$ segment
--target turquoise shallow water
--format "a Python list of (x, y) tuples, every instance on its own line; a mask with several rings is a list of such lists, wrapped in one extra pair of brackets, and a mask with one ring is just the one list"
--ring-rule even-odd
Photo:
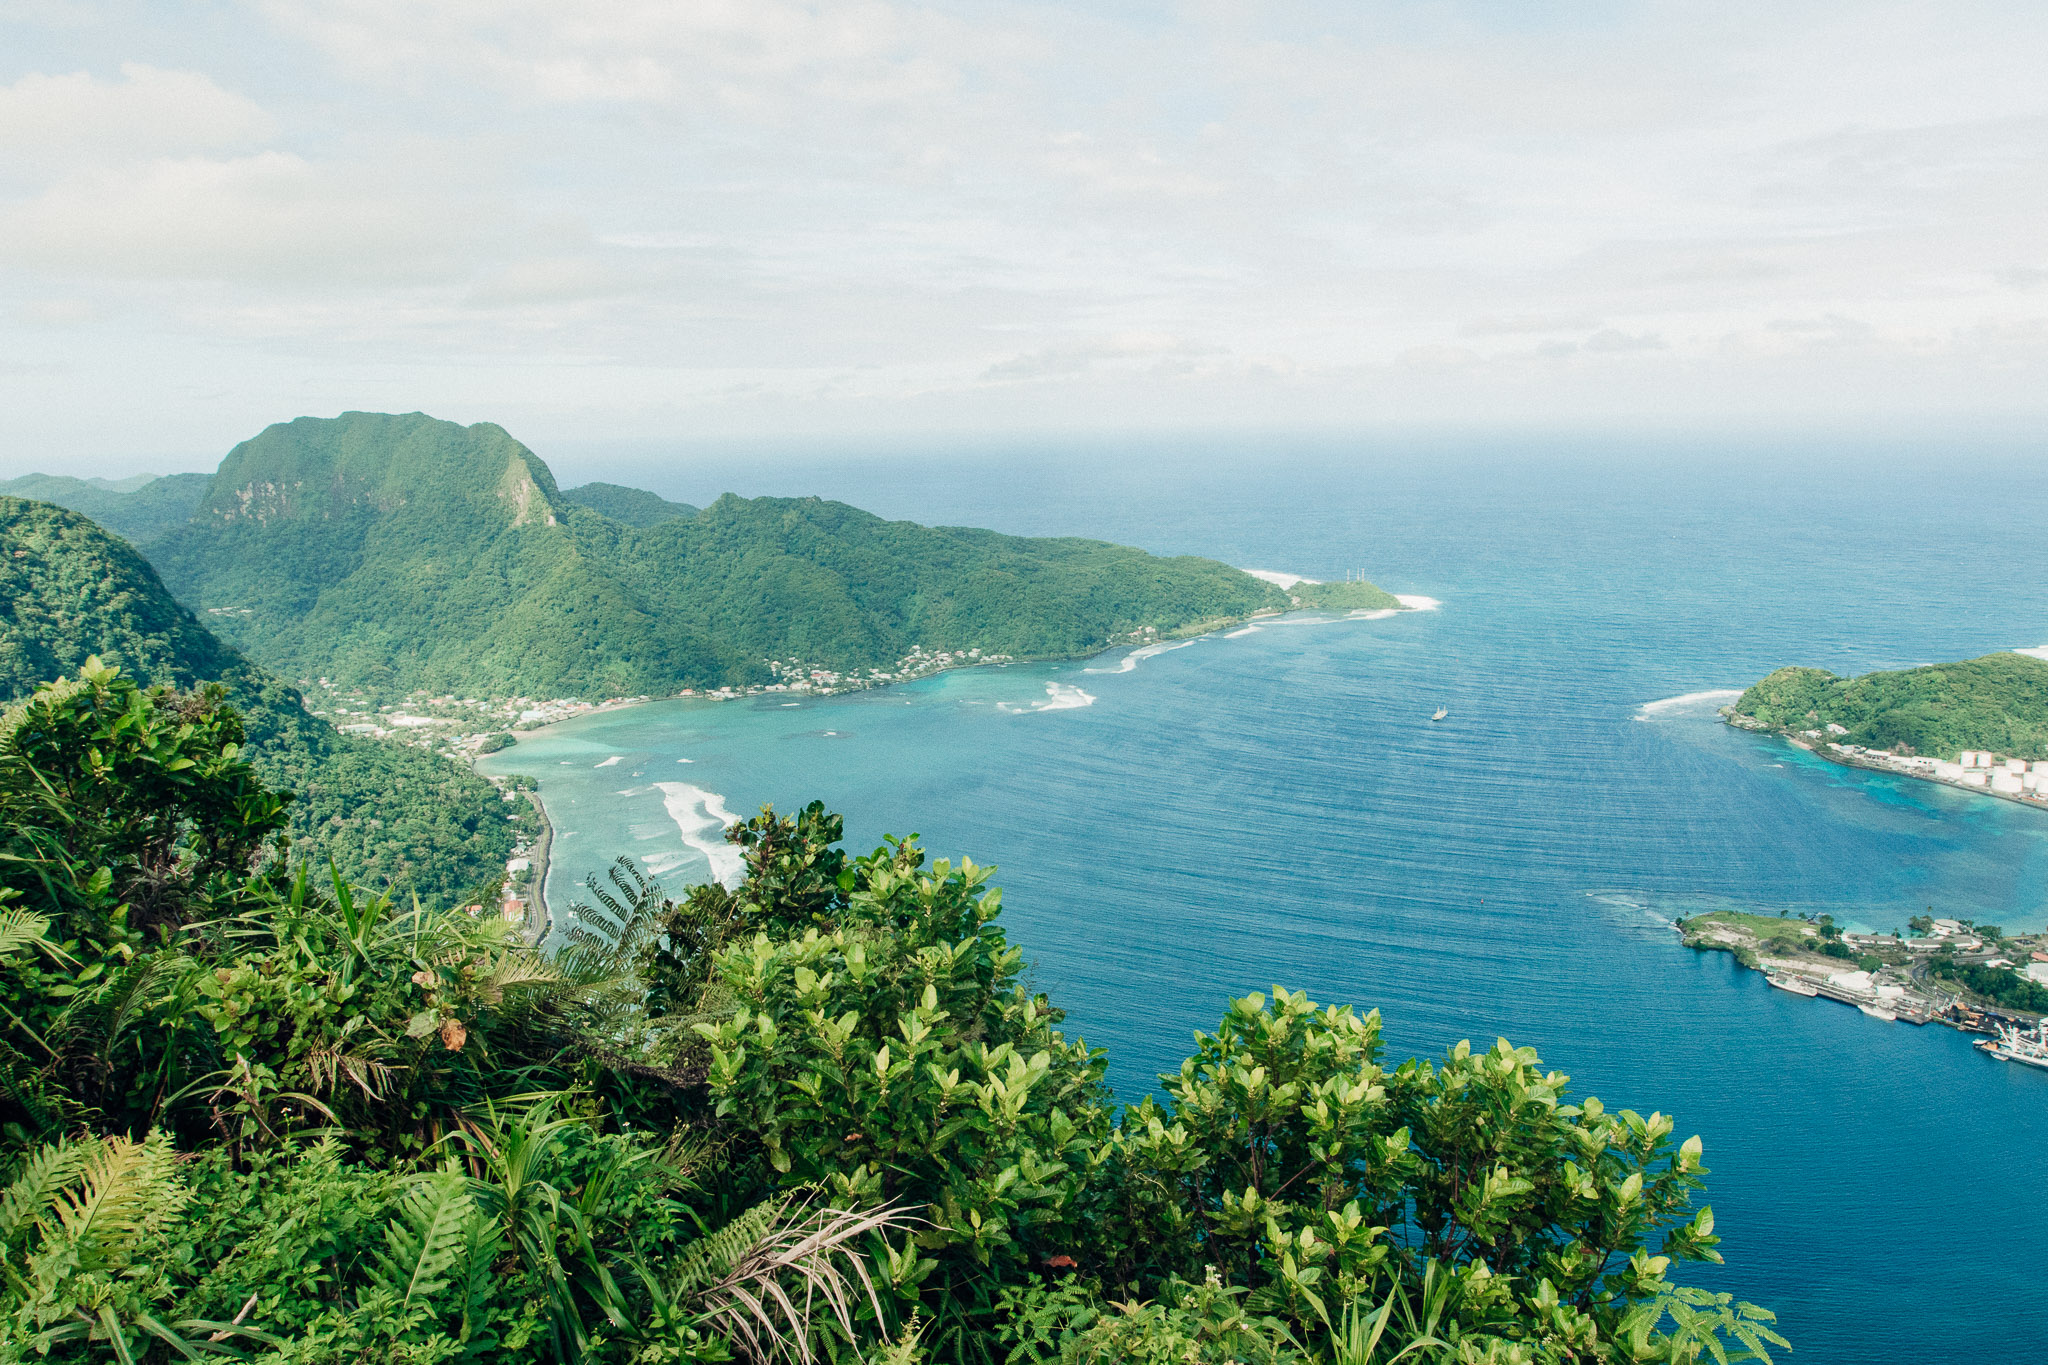
[(492, 761), (540, 777), (560, 834), (552, 900), (627, 852), (677, 887), (706, 873), (712, 814), (819, 797), (846, 813), (854, 842), (917, 830), (932, 850), (1000, 864), (1007, 923), (1076, 1032), (1112, 1050), (1118, 1088), (1135, 1097), (1230, 996), (1278, 982), (1383, 1010), (1396, 1055), (1506, 1034), (1611, 1103), (1666, 1110), (1704, 1137), (1728, 1266), (1700, 1277), (1776, 1308), (1803, 1361), (2024, 1361), (2048, 1343), (2035, 1258), (2048, 1239), (2048, 1077), (1978, 1057), (1955, 1032), (1876, 1023), (1849, 1009), (1777, 993), (1724, 957), (1680, 949), (1665, 922), (1700, 904), (1827, 909), (1850, 922), (1890, 926), (1925, 907), (2023, 926), (2048, 916), (2048, 817), (1922, 783), (1839, 769), (1716, 723), (1713, 699), (1646, 705), (1743, 683), (1786, 661), (1856, 672), (2048, 642), (2048, 607), (2023, 554), (2048, 522), (2048, 491), (2028, 467), (1987, 457), (1666, 452), (1626, 458), (1318, 447), (1263, 466), (1254, 452), (1072, 452), (949, 466), (897, 460), (673, 471), (659, 491), (701, 502), (718, 491), (824, 491), (887, 513), (1028, 532), (1073, 531), (1327, 577), (1361, 566), (1386, 587), (1441, 598), (1442, 609), (1377, 621), (1297, 621), (1153, 655), (956, 673), (900, 688), (814, 702), (657, 703), (557, 726)]

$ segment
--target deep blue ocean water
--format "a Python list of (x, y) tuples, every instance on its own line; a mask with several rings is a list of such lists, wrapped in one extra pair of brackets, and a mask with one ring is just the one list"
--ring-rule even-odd
[(1699, 905), (1828, 910), (1849, 923), (1889, 927), (1924, 909), (2022, 927), (2048, 918), (2048, 814), (1907, 780), (1843, 770), (1717, 723), (1714, 698), (1644, 709), (1668, 698), (1742, 686), (1785, 662), (1860, 672), (2048, 643), (2048, 467), (2017, 455), (1931, 450), (1597, 449), (1219, 442), (1197, 450), (1113, 446), (940, 458), (692, 461), (614, 474), (696, 503), (725, 490), (835, 496), (887, 515), (1029, 533), (1083, 534), (1326, 578), (1357, 568), (1388, 589), (1439, 598), (1442, 608), (1373, 622), (1300, 620), (1161, 653), (1115, 672), (1127, 650), (1076, 663), (983, 669), (826, 701), (666, 702), (589, 717), (525, 739), (492, 766), (537, 774), (560, 833), (550, 898), (559, 906), (618, 853), (634, 854), (676, 888), (707, 872), (683, 833), (716, 796), (733, 814), (820, 797), (846, 814), (852, 842), (917, 831), (931, 851), (1000, 864), (1008, 927), (1077, 1034), (1112, 1050), (1117, 1088), (1134, 1099), (1236, 995), (1278, 983), (1383, 1011), (1392, 1058), (1507, 1035), (1612, 1105), (1665, 1110), (1703, 1137), (1727, 1266), (1691, 1276), (1775, 1309), (1802, 1362), (2023, 1361), (2047, 1356), (2048, 1076), (1986, 1059), (1954, 1031), (1890, 1024), (1773, 990), (1727, 957), (1681, 949), (1667, 921)]

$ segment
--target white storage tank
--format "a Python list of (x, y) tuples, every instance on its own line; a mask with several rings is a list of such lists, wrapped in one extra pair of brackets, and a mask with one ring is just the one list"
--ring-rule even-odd
[(2008, 771), (2000, 771), (1991, 775), (1990, 785), (1992, 790), (2010, 794), (2018, 794), (2022, 789), (2022, 782), (2020, 776)]
[(1963, 773), (1963, 780), (1966, 784), (1976, 787), (1985, 787), (1988, 782), (1988, 776), (1985, 772), (1972, 770)]
[(2025, 760), (2017, 759), (2007, 759), (2004, 766), (2008, 772), (2015, 774), (2025, 773), (2028, 766)]

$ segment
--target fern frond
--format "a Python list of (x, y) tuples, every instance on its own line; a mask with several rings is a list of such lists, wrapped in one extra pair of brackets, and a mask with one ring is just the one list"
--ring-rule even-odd
[(59, 1194), (75, 1177), (83, 1165), (90, 1142), (60, 1141), (42, 1145), (28, 1153), (19, 1172), (4, 1192), (0, 1192), (0, 1246), (13, 1246), (21, 1236), (55, 1206)]
[(83, 1145), (82, 1157), (72, 1182), (59, 1190), (51, 1206), (56, 1224), (46, 1215), (38, 1220), (48, 1237), (60, 1234), (69, 1242), (71, 1255), (82, 1268), (123, 1265), (174, 1218), (188, 1198), (177, 1173), (175, 1154), (167, 1137), (154, 1132), (142, 1143), (115, 1136)]
[(386, 1246), (375, 1258), (372, 1282), (392, 1294), (401, 1313), (423, 1306), (449, 1286), (451, 1272), (467, 1243), (467, 1231), (475, 1213), (467, 1185), (458, 1174), (445, 1171), (419, 1180), (404, 1198), (386, 1231)]
[(672, 1297), (679, 1298), (695, 1294), (721, 1281), (753, 1246), (768, 1234), (783, 1206), (781, 1199), (769, 1199), (736, 1216), (719, 1229), (689, 1244), (674, 1259), (667, 1286)]

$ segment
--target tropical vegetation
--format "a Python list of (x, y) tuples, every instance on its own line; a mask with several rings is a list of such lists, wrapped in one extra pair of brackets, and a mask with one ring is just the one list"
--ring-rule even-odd
[(5, 712), (0, 738), (0, 1361), (168, 1360), (231, 1355), (274, 1362), (871, 1360), (901, 1362), (1669, 1362), (1761, 1358), (1781, 1343), (1767, 1312), (1670, 1278), (1680, 1264), (1719, 1260), (1699, 1138), (1680, 1140), (1669, 1116), (1609, 1110), (1508, 1042), (1390, 1064), (1377, 1016), (1283, 990), (1237, 1000), (1156, 1093), (1119, 1109), (1104, 1084), (1106, 1057), (1061, 1033), (1061, 1011), (1029, 988), (987, 867), (932, 858), (908, 839), (849, 856), (838, 818), (816, 805), (735, 825), (746, 877), (671, 897), (622, 862), (549, 957), (491, 918), (366, 892), (282, 845), (290, 803), (245, 759), (243, 722), (220, 687), (148, 687), (95, 660)]
[(2048, 758), (2048, 660), (2006, 651), (1967, 661), (1841, 678), (1818, 668), (1782, 668), (1746, 690), (1732, 708), (1732, 716), (1765, 727), (1789, 731), (1820, 730), (1839, 725), (1845, 733), (1832, 737), (1864, 747), (1950, 759), (1969, 749), (2031, 759)]
[(773, 664), (843, 673), (893, 668), (916, 648), (1025, 657), (1083, 653), (1148, 630), (1167, 635), (1288, 603), (1271, 585), (1210, 559), (1157, 557), (1086, 539), (1032, 539), (890, 521), (826, 500), (722, 497), (700, 512), (635, 491), (596, 485), (564, 495), (540, 458), (494, 424), (463, 427), (424, 416), (355, 413), (274, 425), (229, 453), (189, 522), (148, 548), (170, 588), (258, 661), (291, 677), (319, 677), (397, 697), (414, 689), (468, 696), (621, 697), (773, 682)]
[(613, 520), (634, 526), (649, 526), (676, 519), (696, 516), (700, 509), (690, 505), (670, 501), (648, 491), (605, 482), (592, 482), (562, 491), (563, 500), (591, 509)]
[(1294, 604), (1302, 607), (1332, 610), (1397, 610), (1402, 606), (1398, 598), (1369, 582), (1358, 580), (1335, 582), (1301, 582), (1286, 590)]
[(1951, 955), (1935, 957), (1928, 970), (1932, 976), (1959, 984), (1995, 1005), (2005, 1008), (2048, 1015), (2048, 987), (2010, 968), (1974, 963), (1958, 963)]
[(144, 475), (118, 480), (30, 474), (0, 482), (0, 496), (42, 501), (75, 511), (141, 547), (188, 521), (212, 478), (206, 473), (183, 473), (160, 477)]
[(186, 690), (216, 682), (240, 713), (251, 763), (273, 787), (294, 793), (285, 827), (300, 855), (321, 864), (332, 860), (350, 880), (454, 904), (501, 871), (529, 808), (501, 802), (495, 789), (468, 769), (418, 749), (341, 734), (305, 710), (299, 692), (224, 645), (172, 598), (138, 552), (82, 516), (48, 504), (0, 497), (0, 705), (28, 697), (40, 680), (75, 673), (92, 657), (118, 665), (139, 680)]

